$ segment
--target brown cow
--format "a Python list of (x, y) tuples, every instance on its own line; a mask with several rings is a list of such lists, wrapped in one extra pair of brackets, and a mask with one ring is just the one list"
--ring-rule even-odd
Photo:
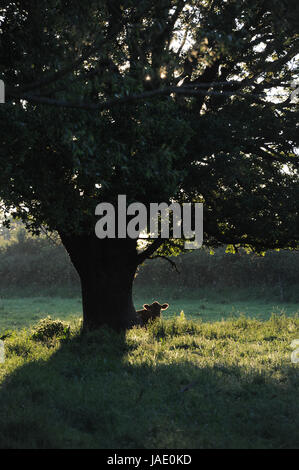
[(145, 304), (143, 305), (143, 309), (137, 311), (137, 314), (140, 320), (142, 326), (143, 326), (148, 322), (160, 317), (161, 315), (161, 310), (165, 310), (170, 306), (166, 303), (162, 305), (158, 302), (156, 301), (151, 304), (152, 305)]

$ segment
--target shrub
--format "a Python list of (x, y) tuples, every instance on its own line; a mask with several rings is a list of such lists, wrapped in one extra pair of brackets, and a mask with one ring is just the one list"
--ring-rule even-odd
[(52, 320), (50, 316), (40, 320), (33, 330), (32, 339), (39, 341), (46, 342), (51, 339), (59, 337), (68, 337), (70, 333), (70, 325), (64, 321), (58, 320)]

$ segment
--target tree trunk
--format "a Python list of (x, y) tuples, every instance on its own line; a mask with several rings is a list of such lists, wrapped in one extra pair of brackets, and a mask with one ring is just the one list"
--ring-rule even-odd
[(98, 239), (95, 235), (81, 236), (70, 236), (60, 233), (61, 239), (81, 279), (83, 314), (83, 328), (90, 330), (99, 329), (102, 325), (107, 325), (117, 331), (129, 328), (138, 322), (132, 298), (132, 290), (134, 278), (138, 264), (137, 259), (136, 240), (128, 239)]

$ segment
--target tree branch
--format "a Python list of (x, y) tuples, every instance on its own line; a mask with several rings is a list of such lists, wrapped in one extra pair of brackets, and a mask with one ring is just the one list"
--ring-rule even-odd
[[(96, 111), (100, 111), (108, 109), (113, 106), (117, 105), (126, 104), (159, 96), (165, 96), (173, 94), (179, 94), (185, 96), (193, 96), (202, 95), (207, 96), (211, 95), (226, 96), (242, 96), (261, 103), (266, 104), (266, 102), (260, 101), (260, 97), (264, 97), (264, 94), (260, 95), (239, 92), (215, 91), (207, 91), (203, 89), (194, 89), (182, 86), (182, 87), (169, 86), (159, 89), (147, 91), (137, 94), (133, 94), (114, 98), (104, 101), (98, 103), (76, 102), (61, 100), (57, 100), (42, 96), (36, 95), (15, 93), (12, 89), (7, 88), (7, 97), (10, 97), (38, 104), (45, 104), (57, 107), (61, 107), (81, 109)], [(207, 88), (211, 86), (211, 84), (200, 84), (194, 84), (194, 88)]]
[(150, 257), (163, 243), (166, 240), (159, 238), (157, 238), (152, 242), (150, 246), (149, 246), (142, 252), (137, 255), (138, 264), (140, 264)]
[(20, 91), (21, 93), (30, 91), (30, 92), (41, 88), (49, 85), (59, 80), (69, 73), (73, 71), (79, 67), (83, 62), (89, 58), (91, 54), (95, 52), (98, 48), (106, 42), (104, 39), (97, 47), (94, 46), (87, 49), (82, 55), (67, 66), (56, 72), (48, 76), (30, 84), (25, 85), (22, 87), (15, 89)]
[(45, 227), (41, 226), (40, 229), (49, 240), (52, 243), (56, 246), (59, 246), (59, 244), (55, 239), (51, 237)]
[(265, 151), (261, 146), (259, 149), (263, 154), (264, 158), (265, 158), (271, 161), (277, 161), (281, 163), (294, 163), (299, 162), (299, 159), (295, 157), (291, 157), (283, 156), (279, 154), (277, 154), (274, 150), (269, 148), (269, 147), (264, 144), (263, 143), (263, 148), (264, 146), (267, 151)]
[(59, 80), (69, 73), (75, 70), (86, 60), (94, 53), (99, 52), (99, 48), (108, 43), (111, 39), (117, 35), (121, 28), (127, 22), (121, 17), (116, 26), (116, 22), (114, 22), (112, 26), (110, 21), (108, 33), (107, 36), (95, 44), (86, 48), (79, 57), (66, 66), (60, 70), (36, 81), (31, 83), (15, 89), (16, 92), (22, 93), (35, 90), (49, 85)]

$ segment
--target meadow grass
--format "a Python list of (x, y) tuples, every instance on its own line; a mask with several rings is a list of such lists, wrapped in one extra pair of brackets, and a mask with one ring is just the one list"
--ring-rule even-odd
[(205, 322), (187, 319), (183, 313), (171, 319), (158, 320), (146, 328), (134, 328), (121, 335), (104, 328), (96, 332), (82, 334), (80, 320), (65, 322), (47, 319), (31, 328), (15, 331), (5, 338), (6, 361), (0, 365), (0, 448), (66, 448), (139, 449), (245, 448), (258, 449), (299, 448), (299, 365), (291, 362), (291, 341), (299, 337), (299, 316), (274, 315), (266, 322), (244, 316), (216, 322)]
[[(268, 320), (272, 314), (284, 314), (289, 317), (299, 313), (299, 304), (292, 302), (283, 302), (275, 296), (255, 296), (255, 292), (248, 289), (235, 291), (231, 289), (220, 291), (208, 289), (165, 288), (150, 287), (146, 288), (138, 286), (134, 291), (134, 302), (136, 309), (141, 309), (144, 303), (151, 303), (156, 300), (162, 303), (167, 302), (171, 305), (168, 310), (163, 311), (163, 317), (168, 320), (178, 315), (183, 309), (188, 320), (221, 321), (222, 319), (237, 318), (241, 315), (262, 320)], [(30, 291), (28, 296), (22, 291), (15, 291), (13, 296), (0, 298), (0, 334), (7, 329), (20, 329), (30, 326), (48, 315), (71, 321), (82, 318), (82, 305), (81, 298), (78, 292), (67, 292), (62, 290), (54, 295), (50, 295), (46, 292), (40, 292), (34, 295)]]
[(67, 298), (43, 296), (38, 296), (34, 297), (6, 298), (0, 300), (0, 333), (7, 329), (21, 329), (25, 327), (29, 327), (43, 318), (49, 316), (60, 317), (62, 320), (67, 319), (71, 321), (82, 317), (82, 303), (81, 298), (77, 297), (73, 298)]

